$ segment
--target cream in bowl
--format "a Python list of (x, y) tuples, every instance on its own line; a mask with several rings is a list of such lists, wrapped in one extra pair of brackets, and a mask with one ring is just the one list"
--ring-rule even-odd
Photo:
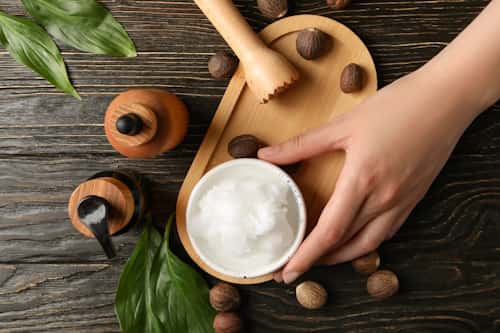
[(280, 168), (267, 162), (254, 159), (238, 159), (221, 164), (204, 175), (192, 191), (187, 208), (187, 229), (190, 240), (197, 254), (209, 267), (218, 272), (235, 278), (251, 278), (261, 276), (276, 271), (286, 263), (297, 249), (304, 237), (306, 226), (306, 214), (304, 200), (295, 182)]

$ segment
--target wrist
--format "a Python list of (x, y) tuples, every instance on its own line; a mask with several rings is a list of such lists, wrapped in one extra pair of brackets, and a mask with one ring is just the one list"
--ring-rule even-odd
[(452, 42), (442, 51), (421, 69), (425, 76), (430, 77), (434, 86), (447, 92), (442, 98), (451, 98), (458, 102), (457, 106), (469, 112), (472, 119), (500, 99), (500, 38), (498, 34), (500, 11), (500, 0), (491, 2), (481, 14)]
[(452, 59), (445, 55), (440, 55), (432, 60), (415, 72), (422, 83), (422, 89), (430, 94), (434, 94), (436, 99), (439, 100), (439, 106), (443, 112), (451, 113), (457, 120), (464, 122), (466, 127), (481, 113), (496, 102), (500, 96), (499, 85), (496, 78), (483, 76), (481, 73), (475, 73), (473, 64), (468, 64), (456, 59)]

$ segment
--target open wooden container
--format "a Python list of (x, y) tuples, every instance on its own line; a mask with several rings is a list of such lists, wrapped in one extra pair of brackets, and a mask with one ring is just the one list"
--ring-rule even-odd
[[(219, 279), (238, 284), (255, 284), (271, 280), (272, 276), (268, 275), (250, 279), (242, 279), (229, 277), (212, 270), (201, 260), (192, 247), (186, 228), (186, 207), (192, 189), (203, 175), (212, 168), (232, 158), (227, 151), (227, 144), (234, 137), (241, 134), (253, 134), (268, 144), (280, 143), (300, 133), (319, 126), (341, 114), (349, 111), (377, 90), (377, 74), (373, 60), (366, 46), (353, 32), (343, 25), (331, 19), (313, 15), (299, 15), (286, 18), (269, 25), (260, 34), (261, 38), (272, 48), (284, 55), (300, 72), (301, 80), (282, 95), (262, 105), (245, 84), (245, 74), (241, 66), (234, 75), (219, 106), (202, 144), (184, 181), (178, 197), (177, 208), (177, 227), (182, 242), (189, 255), (202, 269)], [(344, 160), (344, 153), (336, 152), (305, 161), (293, 177), (299, 186), (304, 196), (308, 213), (309, 229), (316, 223), (321, 212), (333, 191)], [(296, 52), (296, 36), (299, 31), (311, 27), (317, 28), (330, 35), (332, 42), (330, 49), (321, 57), (312, 61), (305, 60)], [(340, 78), (343, 67), (353, 62), (363, 67), (365, 74), (364, 87), (359, 93), (345, 94), (340, 89)]]

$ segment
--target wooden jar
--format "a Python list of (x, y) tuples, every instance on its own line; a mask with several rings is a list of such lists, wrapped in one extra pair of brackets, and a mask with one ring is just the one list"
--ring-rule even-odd
[(120, 153), (131, 158), (149, 158), (175, 148), (185, 137), (187, 130), (189, 118), (186, 106), (178, 97), (165, 91), (138, 89), (130, 90), (119, 95), (112, 101), (107, 110), (104, 123), (105, 132), (109, 142)]
[(147, 202), (144, 179), (133, 172), (120, 170), (121, 171), (104, 171), (96, 174), (89, 179), (78, 186), (71, 195), (68, 206), (68, 212), (72, 223), (76, 230), (88, 237), (95, 238), (94, 235), (85, 224), (80, 221), (77, 210), (80, 203), (86, 198), (90, 196), (95, 196), (103, 199), (109, 204), (108, 230), (110, 235), (115, 235), (124, 232), (131, 226), (143, 218), (147, 206)]

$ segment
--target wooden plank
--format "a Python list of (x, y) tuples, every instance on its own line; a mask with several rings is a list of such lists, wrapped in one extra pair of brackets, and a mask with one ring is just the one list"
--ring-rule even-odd
[[(210, 79), (206, 69), (207, 58), (210, 54), (227, 47), (192, 1), (187, 0), (171, 1), (167, 3), (147, 1), (135, 1), (117, 2), (109, 0), (105, 2), (127, 29), (137, 45), (139, 56), (134, 59), (119, 59), (102, 56), (93, 56), (62, 46), (63, 53), (76, 86), (84, 97), (91, 95), (113, 95), (128, 88), (145, 86), (171, 89), (172, 92), (183, 95), (222, 96), (226, 84)], [(388, 77), (384, 77), (385, 83), (408, 72), (421, 64), (453, 38), (479, 11), (487, 1), (375, 1), (359, 1), (347, 10), (340, 12), (327, 8), (321, 0), (297, 2), (292, 14), (318, 14), (332, 17), (348, 25), (368, 43), (379, 66), (397, 61), (392, 70), (387, 70)], [(0, 63), (2, 70), (1, 99), (7, 97), (61, 95), (46, 82), (14, 62), (5, 52), (0, 52)], [(236, 1), (239, 8), (258, 31), (270, 22), (259, 14), (254, 1)], [(21, 14), (22, 10), (18, 0), (4, 0), (1, 8), (13, 14)], [(399, 49), (408, 46), (409, 50)]]
[(119, 264), (102, 263), (89, 265), (75, 264), (30, 265), (0, 265), (0, 333), (26, 332), (120, 332), (113, 310), (114, 292), (117, 277), (121, 268)]
[[(344, 264), (333, 269), (316, 269), (307, 276), (322, 282), (331, 291), (329, 305), (320, 311), (306, 312), (294, 301), (293, 288), (269, 283), (258, 287), (241, 287), (245, 302), (241, 311), (246, 320), (248, 332), (312, 332), (330, 332), (338, 330), (345, 332), (384, 332), (399, 331), (422, 332), (496, 332), (499, 323), (495, 321), (500, 313), (498, 298), (499, 281), (492, 271), (500, 269), (498, 262), (472, 261), (465, 262), (458, 258), (454, 259), (429, 261), (424, 257), (413, 256), (409, 261), (388, 265), (399, 273), (404, 286), (400, 295), (381, 303), (370, 299), (363, 290), (365, 280)], [(90, 264), (30, 264), (0, 265), (0, 332), (119, 332), (113, 311), (114, 290), (121, 267), (119, 263)], [(430, 273), (439, 278), (428, 278)], [(477, 272), (470, 276), (469, 271)]]

